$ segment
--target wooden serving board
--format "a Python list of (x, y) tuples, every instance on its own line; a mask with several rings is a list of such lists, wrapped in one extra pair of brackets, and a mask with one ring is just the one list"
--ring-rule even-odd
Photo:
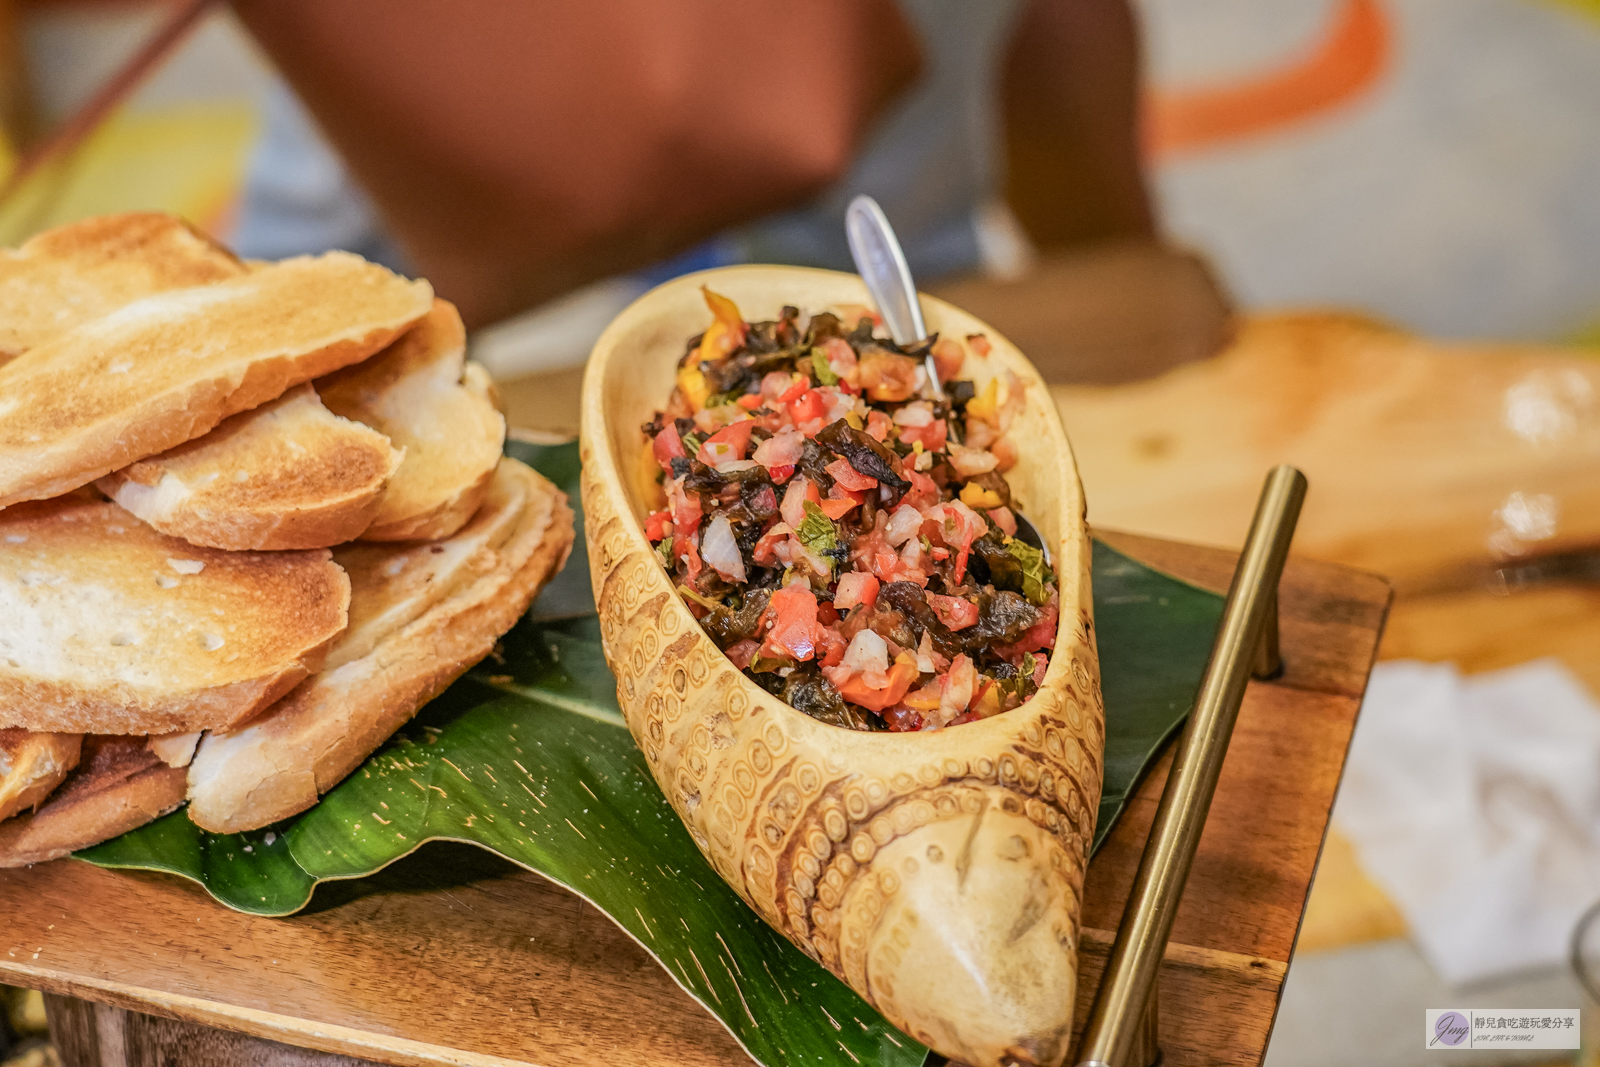
[[(284, 920), (254, 917), (222, 909), (191, 883), (160, 875), (112, 872), (69, 860), (0, 873), (0, 980), (127, 1011), (52, 1001), (63, 1049), (89, 1063), (329, 1063), (304, 1049), (390, 1064), (686, 1065), (749, 1062), (732, 1038), (625, 934), (578, 898), (494, 856), (465, 845), (435, 844), (371, 878), (322, 886), (307, 911)], [(1284, 677), (1250, 686), (1167, 955), (1161, 990), (1161, 1038), (1169, 1064), (1257, 1064), (1264, 1052), (1362, 693), (1390, 599), (1385, 581), (1347, 568), (1295, 560), (1282, 586)], [(1088, 871), (1079, 1015), (1086, 1011), (1122, 910), (1165, 775), (1165, 759), (1143, 785)], [(1101, 532), (1111, 545), (1180, 577), (1222, 591), (1232, 573), (1233, 553)], [(146, 1015), (250, 1036), (254, 1041), (152, 1021)]]

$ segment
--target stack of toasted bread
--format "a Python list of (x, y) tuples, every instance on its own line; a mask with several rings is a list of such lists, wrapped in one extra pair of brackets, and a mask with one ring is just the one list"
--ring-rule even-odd
[(483, 369), (467, 361), (460, 316), (427, 286), (345, 253), (247, 264), (175, 218), (143, 214), (94, 219), (49, 232), (0, 255), (0, 867), (42, 861), (113, 837), (184, 805), (195, 824), (218, 833), (258, 828), (309, 808), (440, 690), (488, 652), (565, 560), (574, 535), (566, 497), (533, 470), (502, 454), (506, 428)]

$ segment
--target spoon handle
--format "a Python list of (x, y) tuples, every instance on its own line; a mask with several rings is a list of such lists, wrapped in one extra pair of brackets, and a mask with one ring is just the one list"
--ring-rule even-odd
[[(872, 197), (860, 194), (851, 201), (846, 214), (847, 238), (855, 264), (896, 344), (905, 347), (924, 340), (927, 334), (915, 286), (899, 243), (882, 209)], [(930, 388), (937, 399), (944, 397), (931, 353), (925, 358)]]

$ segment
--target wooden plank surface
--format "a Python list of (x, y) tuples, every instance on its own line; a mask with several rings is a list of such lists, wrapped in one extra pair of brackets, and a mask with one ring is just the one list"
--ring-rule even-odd
[[(438, 843), (366, 880), (321, 886), (305, 914), (271, 920), (232, 913), (175, 877), (105, 871), (68, 860), (0, 874), (0, 980), (317, 1050), (394, 1064), (706, 1064), (746, 1062), (736, 1042), (616, 926), (577, 897), (471, 846)], [(1283, 585), (1285, 676), (1248, 692), (1163, 972), (1161, 1031), (1170, 1064), (1256, 1064), (1264, 1049), (1389, 594), (1383, 581), (1354, 571), (1295, 560)], [(1165, 773), (1165, 760), (1142, 786), (1090, 869), (1086, 892), (1081, 1007), (1086, 1007), (1122, 910)], [(1232, 554), (1106, 533), (1108, 542), (1183, 578), (1216, 588), (1231, 574)]]

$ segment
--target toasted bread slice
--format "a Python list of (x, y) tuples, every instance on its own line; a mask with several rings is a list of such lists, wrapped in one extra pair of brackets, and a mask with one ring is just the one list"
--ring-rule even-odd
[(427, 317), (386, 351), (368, 361), (317, 382), (318, 391), (329, 410), (379, 430), (407, 454), (380, 501), (376, 515), (362, 538), (371, 541), (425, 540), (451, 536), (476, 513), (499, 462), (505, 439), (505, 421), (492, 400), (492, 387), (483, 368), (465, 361), (465, 332), (455, 307), (437, 299)]
[(154, 213), (129, 213), (83, 220), (39, 234), (15, 250), (0, 250), (0, 365), (70, 330), (147, 296), (176, 289), (205, 285), (242, 276), (248, 269), (229, 252), (174, 216)]
[(231, 415), (270, 401), (295, 385), (359, 361), (381, 349), (428, 312), (433, 300), (427, 282), (410, 282), (347, 252), (285, 260), (232, 280), (147, 297), (88, 322), (0, 367), (0, 508), (21, 501), (53, 497), (204, 434)]
[(55, 859), (137, 828), (179, 807), (184, 797), (185, 770), (168, 766), (148, 748), (144, 737), (92, 736), (84, 738), (79, 765), (37, 811), (0, 822), (0, 867), (13, 867)]
[(156, 734), (235, 725), (269, 705), (321, 666), (327, 648), (346, 626), (350, 582), (326, 550), (274, 553), (239, 553), (203, 548), (158, 533), (112, 502), (94, 500), (87, 492), (0, 511), (0, 726), (59, 732)]
[(434, 696), (487, 653), (525, 611), (541, 586), (563, 565), (573, 541), (573, 516), (562, 493), (516, 460), (503, 459), (480, 512), (456, 536), (438, 545), (353, 546), (338, 553), (352, 575), (352, 627), (329, 656), (329, 667), (289, 695), (257, 721), (232, 732), (205, 735), (189, 768), (189, 815), (199, 826), (218, 833), (260, 827), (309, 808)]
[(79, 734), (41, 733), (18, 729), (0, 729), (0, 821), (28, 807), (36, 806), (44, 800), (78, 763), (82, 738)]
[(159, 531), (199, 545), (232, 550), (277, 550), (327, 547), (355, 539), (369, 526), (378, 509), (380, 497), (403, 457), (380, 432), (327, 411), (310, 384), (302, 384), (262, 407), (232, 417), (202, 437), (100, 479), (98, 488)]

